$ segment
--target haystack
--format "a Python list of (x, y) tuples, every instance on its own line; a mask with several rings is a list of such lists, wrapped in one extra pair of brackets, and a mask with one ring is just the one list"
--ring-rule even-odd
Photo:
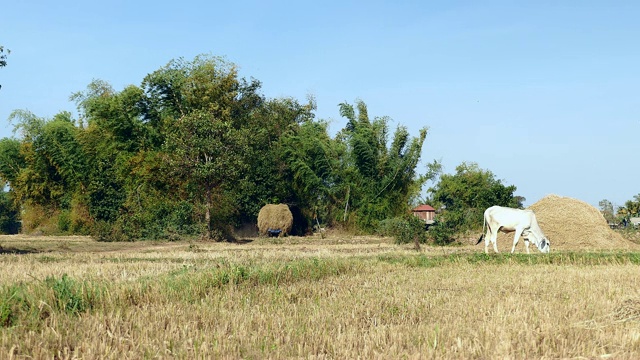
[[(622, 250), (635, 248), (636, 245), (624, 239), (621, 235), (610, 229), (603, 215), (595, 208), (587, 203), (576, 199), (554, 195), (549, 195), (528, 207), (535, 212), (539, 225), (551, 243), (551, 249), (578, 250)], [(510, 250), (513, 239), (513, 233), (507, 235), (500, 233), (498, 240), (498, 245), (501, 250)], [(516, 251), (520, 252), (524, 250), (521, 239)], [(532, 250), (537, 251), (534, 245)]]
[(291, 232), (293, 221), (293, 217), (289, 207), (285, 204), (267, 204), (259, 211), (258, 218), (258, 227), (260, 235), (268, 235), (269, 230), (280, 230), (279, 236), (285, 236)]

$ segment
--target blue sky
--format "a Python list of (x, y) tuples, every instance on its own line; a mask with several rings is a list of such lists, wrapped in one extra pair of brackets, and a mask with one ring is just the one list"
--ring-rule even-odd
[(481, 168), (490, 170), (507, 185), (517, 185), (517, 194), (526, 197), (528, 206), (548, 194), (568, 196), (596, 205), (605, 198), (620, 206), (640, 192), (639, 150), (640, 124), (640, 1), (274, 1), (115, 1), (108, 2), (70, 1), (16, 1), (3, 4), (0, 19), (0, 44), (11, 50), (6, 68), (0, 68), (0, 138), (12, 136), (12, 127), (6, 120), (13, 109), (26, 109), (48, 119), (61, 110), (74, 111), (76, 105), (68, 100), (71, 94), (85, 89), (92, 79), (107, 80), (117, 91), (129, 84), (139, 85), (144, 77), (179, 56), (189, 60), (201, 53), (223, 56), (240, 67), (241, 76), (261, 80), (266, 97), (293, 97), (303, 101), (309, 93), (317, 97), (317, 118), (331, 120), (331, 131), (338, 131), (346, 123), (338, 114), (338, 104), (362, 99), (368, 106), (370, 116), (390, 116), (393, 126), (406, 125), (414, 136), (424, 125), (430, 128), (423, 150), (422, 173), (427, 162), (441, 159), (446, 173), (453, 173), (461, 161), (477, 162)]

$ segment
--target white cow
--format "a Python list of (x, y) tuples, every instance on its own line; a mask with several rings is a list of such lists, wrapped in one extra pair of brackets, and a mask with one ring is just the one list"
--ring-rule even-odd
[(488, 247), (489, 243), (493, 243), (494, 252), (498, 253), (496, 241), (497, 239), (498, 231), (505, 233), (515, 232), (511, 253), (513, 253), (521, 235), (525, 240), (525, 245), (527, 253), (529, 254), (529, 242), (532, 241), (542, 253), (548, 253), (550, 249), (550, 243), (540, 228), (533, 210), (523, 210), (497, 206), (493, 206), (485, 210), (484, 214), (483, 233), (486, 224), (487, 230), (486, 236), (482, 234), (476, 245), (482, 241), (483, 236), (485, 236), (485, 253), (488, 253)]

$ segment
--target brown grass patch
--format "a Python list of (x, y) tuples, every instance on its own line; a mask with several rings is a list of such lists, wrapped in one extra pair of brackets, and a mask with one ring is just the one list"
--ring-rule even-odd
[[(640, 358), (640, 320), (640, 297), (637, 262), (613, 261), (591, 266), (568, 257), (560, 264), (530, 264), (521, 259), (542, 259), (547, 257), (531, 256), (456, 254), (480, 250), (476, 247), (424, 247), (421, 253), (393, 243), (392, 239), (376, 237), (317, 237), (257, 238), (246, 244), (206, 242), (176, 242), (100, 243), (84, 237), (0, 237), (1, 244), (18, 248), (31, 247), (47, 253), (7, 254), (0, 256), (0, 281), (5, 287), (18, 286), (28, 294), (52, 296), (52, 292), (28, 292), (42, 287), (47, 277), (61, 278), (65, 274), (79, 285), (105, 289), (102, 301), (93, 309), (74, 314), (50, 310), (51, 302), (41, 302), (48, 297), (37, 297), (34, 303), (47, 312), (35, 330), (20, 323), (0, 329), (0, 358), (160, 358), (345, 359), (349, 358), (388, 359), (598, 358), (607, 357), (626, 359)], [(208, 280), (224, 270), (236, 277), (242, 272), (256, 279), (279, 270), (279, 282), (242, 281), (211, 287)], [(313, 270), (323, 271), (335, 268), (341, 271), (314, 277)], [(424, 266), (428, 259), (442, 259)]]
[(614, 311), (614, 318), (618, 321), (625, 321), (636, 320), (636, 321), (640, 319), (640, 299), (627, 299), (620, 304)]

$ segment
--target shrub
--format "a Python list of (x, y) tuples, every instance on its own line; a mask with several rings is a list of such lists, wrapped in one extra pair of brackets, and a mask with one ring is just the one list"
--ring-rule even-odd
[(14, 234), (18, 233), (20, 229), (19, 214), (16, 208), (13, 204), (10, 193), (3, 191), (5, 190), (0, 189), (0, 234)]
[(397, 244), (404, 244), (413, 242), (420, 243), (425, 243), (427, 238), (425, 228), (425, 223), (418, 218), (412, 215), (408, 215), (403, 217), (397, 217), (381, 221), (378, 227), (378, 231), (381, 235), (393, 237)]
[(436, 245), (449, 245), (455, 241), (455, 234), (458, 232), (457, 227), (453, 222), (441, 221), (437, 220), (433, 225), (429, 227), (428, 238)]

